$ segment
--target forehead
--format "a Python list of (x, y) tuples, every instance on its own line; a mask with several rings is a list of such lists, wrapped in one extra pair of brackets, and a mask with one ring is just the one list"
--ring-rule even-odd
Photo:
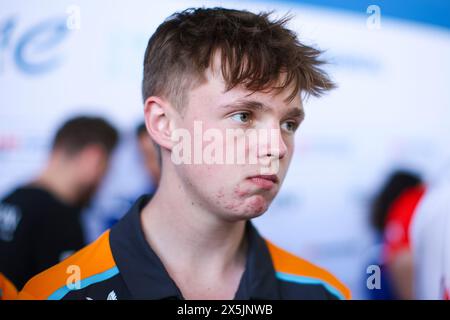
[(292, 92), (292, 87), (287, 87), (281, 91), (268, 89), (256, 92), (246, 89), (244, 85), (239, 85), (227, 91), (227, 85), (222, 76), (221, 70), (217, 68), (208, 68), (205, 72), (205, 81), (195, 88), (189, 91), (188, 96), (189, 105), (195, 105), (197, 109), (201, 105), (207, 108), (217, 107), (247, 101), (256, 101), (275, 110), (303, 109), (300, 93), (296, 95), (294, 99), (290, 100), (288, 98)]

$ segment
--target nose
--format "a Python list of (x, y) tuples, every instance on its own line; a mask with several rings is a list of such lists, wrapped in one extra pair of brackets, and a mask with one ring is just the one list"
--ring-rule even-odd
[(279, 126), (271, 126), (271, 127), (260, 129), (258, 150), (259, 150), (258, 154), (259, 158), (279, 159), (279, 160), (283, 159), (286, 155), (287, 151), (287, 146), (284, 140)]

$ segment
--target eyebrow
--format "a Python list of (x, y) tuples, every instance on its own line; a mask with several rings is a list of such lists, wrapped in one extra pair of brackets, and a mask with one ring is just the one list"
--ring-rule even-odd
[(299, 108), (295, 108), (287, 112), (285, 115), (286, 118), (299, 118), (300, 121), (303, 121), (305, 118), (305, 113), (303, 109)]
[[(235, 102), (234, 102), (221, 106), (221, 108), (238, 108), (240, 107), (249, 109), (254, 110), (266, 110), (270, 109), (267, 105), (258, 101), (252, 100), (239, 100)], [(289, 118), (291, 117), (296, 118), (300, 118), (300, 121), (303, 121), (305, 117), (305, 113), (303, 109), (304, 108), (299, 108), (295, 108), (290, 110), (284, 115), (285, 118)]]
[(266, 110), (270, 108), (266, 105), (260, 102), (253, 100), (237, 100), (237, 101), (221, 106), (221, 108), (229, 108), (244, 107), (249, 109), (258, 110)]

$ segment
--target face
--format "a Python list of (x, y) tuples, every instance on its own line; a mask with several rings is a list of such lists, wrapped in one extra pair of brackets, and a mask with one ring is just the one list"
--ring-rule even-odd
[[(300, 96), (291, 101), (286, 101), (291, 91), (288, 89), (282, 92), (251, 92), (242, 87), (237, 87), (225, 92), (225, 84), (219, 72), (213, 74), (210, 70), (206, 75), (208, 81), (189, 92), (189, 102), (177, 120), (177, 128), (183, 128), (190, 132), (192, 151), (192, 164), (179, 164), (175, 166), (184, 188), (194, 202), (226, 220), (234, 221), (256, 217), (265, 212), (279, 190), (284, 179), (294, 150), (294, 134), (303, 119), (303, 111)], [(198, 151), (201, 142), (203, 159), (196, 162), (194, 153)], [(244, 153), (245, 159), (244, 163), (237, 161), (238, 149)], [(213, 141), (215, 146), (222, 146), (222, 152), (216, 148), (214, 152), (207, 152)], [(205, 161), (207, 154), (215, 156), (215, 162)], [(233, 132), (232, 138), (227, 140), (227, 132)], [(230, 155), (230, 150), (235, 150), (234, 159)], [(207, 138), (207, 132), (213, 133)]]
[(95, 146), (85, 147), (85, 149), (79, 153), (77, 161), (78, 174), (81, 178), (79, 182), (80, 186), (80, 194), (78, 204), (80, 206), (87, 206), (97, 190), (107, 171), (109, 163), (109, 155), (101, 147)]

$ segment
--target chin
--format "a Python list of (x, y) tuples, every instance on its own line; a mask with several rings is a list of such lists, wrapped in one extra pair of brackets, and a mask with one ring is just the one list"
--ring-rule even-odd
[(251, 220), (251, 219), (256, 218), (262, 215), (265, 211), (261, 212), (250, 212), (230, 213), (226, 213), (222, 216), (225, 221), (233, 223), (235, 222)]
[(225, 213), (226, 219), (229, 221), (238, 221), (247, 220), (259, 217), (266, 212), (269, 206), (270, 202), (260, 195), (255, 195), (243, 201), (240, 206), (233, 209)]

